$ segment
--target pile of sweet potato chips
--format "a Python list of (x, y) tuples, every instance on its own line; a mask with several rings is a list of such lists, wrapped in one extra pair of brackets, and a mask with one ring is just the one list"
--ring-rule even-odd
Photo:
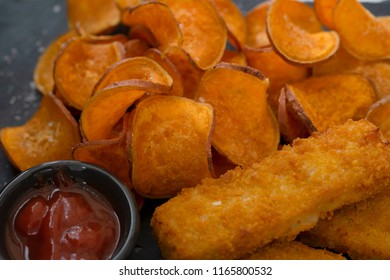
[(23, 170), (43, 162), (62, 159), (75, 159), (103, 166), (117, 176), (141, 197), (161, 198), (174, 196), (183, 188), (196, 186), (204, 177), (217, 177), (235, 166), (247, 167), (298, 137), (306, 137), (315, 131), (322, 130), (350, 119), (366, 118), (382, 129), (386, 137), (390, 138), (390, 17), (374, 17), (358, 0), (315, 0), (313, 6), (297, 1), (279, 0), (263, 2), (244, 14), (232, 0), (170, 0), (152, 1), (130, 0), (67, 0), (69, 31), (56, 39), (41, 56), (36, 66), (34, 78), (37, 87), (43, 96), (39, 109), (25, 125), (1, 129), (1, 142), (10, 160), (18, 169)]

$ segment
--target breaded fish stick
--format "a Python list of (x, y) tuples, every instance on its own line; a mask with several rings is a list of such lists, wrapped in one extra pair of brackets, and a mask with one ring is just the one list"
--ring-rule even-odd
[(367, 121), (362, 120), (357, 122), (350, 121), (345, 124), (314, 135), (307, 139), (300, 139), (294, 142), (293, 147), (287, 147), (262, 160), (248, 169), (234, 169), (218, 179), (206, 179), (199, 185), (193, 188), (184, 189), (181, 193), (156, 209), (151, 224), (160, 247), (163, 257), (170, 259), (241, 259), (251, 254), (257, 249), (276, 239), (292, 239), (300, 232), (312, 228), (321, 217), (325, 217), (328, 213), (346, 204), (350, 204), (367, 198), (390, 187), (390, 145), (376, 127)]
[(367, 200), (343, 207), (335, 212), (333, 217), (330, 219), (321, 220), (313, 229), (300, 235), (300, 239), (304, 242), (319, 247), (326, 247), (348, 255), (353, 259), (377, 259), (390, 260), (390, 190)]
[(296, 241), (278, 241), (278, 240), (266, 245), (258, 250), (247, 259), (250, 260), (346, 260), (343, 256), (324, 249), (316, 249), (308, 246), (300, 242)]

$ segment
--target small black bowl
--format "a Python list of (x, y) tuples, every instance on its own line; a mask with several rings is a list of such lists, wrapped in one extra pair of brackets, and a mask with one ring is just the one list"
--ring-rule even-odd
[(138, 209), (133, 195), (128, 191), (127, 187), (114, 176), (105, 170), (94, 165), (72, 160), (61, 160), (41, 164), (31, 168), (21, 173), (10, 182), (8, 183), (0, 194), (0, 259), (11, 259), (7, 251), (5, 233), (6, 224), (9, 219), (10, 211), (17, 200), (31, 191), (31, 188), (44, 180), (53, 180), (54, 175), (59, 171), (63, 171), (76, 181), (85, 182), (108, 200), (111, 204), (118, 217), (120, 225), (120, 238), (116, 249), (111, 258), (116, 260), (125, 259), (130, 255), (137, 241), (140, 224), (140, 219)]

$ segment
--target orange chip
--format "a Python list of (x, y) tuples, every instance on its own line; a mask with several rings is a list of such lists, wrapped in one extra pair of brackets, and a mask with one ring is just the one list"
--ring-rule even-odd
[(378, 62), (374, 62), (361, 65), (350, 71), (352, 73), (356, 73), (361, 75), (371, 81), (376, 90), (377, 98), (380, 99), (390, 95), (390, 61), (380, 61)]
[(183, 84), (181, 76), (177, 68), (168, 58), (168, 57), (162, 54), (161, 51), (155, 48), (152, 48), (145, 52), (145, 56), (155, 61), (165, 69), (171, 77), (173, 81), (171, 93), (169, 94), (173, 95), (178, 96), (183, 96)]
[(303, 107), (298, 103), (287, 102), (286, 97), (286, 88), (282, 88), (281, 92), (279, 96), (278, 105), (278, 109), (277, 113), (280, 131), (281, 137), (285, 145), (286, 144), (291, 144), (295, 138), (305, 138), (310, 136), (313, 132), (318, 131), (311, 122), (307, 122), (302, 125), (302, 120), (299, 115), (294, 112), (302, 112), (304, 111)]
[(72, 147), (81, 142), (79, 133), (78, 124), (60, 100), (59, 100), (51, 94), (48, 94), (43, 96), (38, 110), (30, 119), (26, 124), (19, 126), (2, 128), (0, 132), (1, 143), (9, 159), (15, 167), (22, 171), (34, 166), (48, 161), (59, 160), (72, 159)]
[(154, 36), (149, 29), (141, 25), (134, 25), (130, 27), (129, 35), (130, 39), (138, 39), (142, 40), (146, 42), (151, 46), (154, 47), (158, 47), (159, 45), (158, 41), (157, 40)]
[(133, 7), (141, 3), (143, 1), (141, 0), (115, 0), (116, 3), (118, 7), (122, 10)]
[(323, 25), (330, 29), (334, 29), (333, 16), (333, 12), (338, 0), (314, 0), (314, 10), (319, 20), (320, 20)]
[[(376, 101), (376, 97), (374, 89), (368, 80), (359, 75), (351, 74), (340, 74), (333, 75), (314, 77), (302, 81), (286, 85), (285, 96), (287, 104), (286, 107), (291, 109), (290, 113), (294, 115), (297, 123), (308, 131), (313, 131), (313, 126), (317, 131), (322, 131), (332, 126), (345, 123), (349, 119), (353, 119), (357, 120), (364, 117), (370, 105)], [(283, 136), (289, 133), (281, 131)], [(287, 125), (280, 124), (281, 129)], [(279, 117), (279, 121), (283, 120)]]
[(76, 37), (76, 33), (69, 31), (56, 39), (49, 45), (39, 58), (34, 71), (34, 81), (37, 88), (42, 94), (46, 94), (53, 93), (54, 87), (53, 71), (54, 65), (55, 60), (60, 52), (64, 43), (71, 38)]
[(271, 1), (266, 1), (259, 4), (253, 8), (246, 14), (245, 18), (247, 30), (246, 46), (252, 48), (261, 48), (267, 46), (271, 44), (266, 31), (266, 20), (267, 12)]
[(166, 3), (172, 11), (179, 24), (183, 37), (183, 42), (182, 47), (192, 58), (199, 67), (204, 70), (212, 67), (219, 62), (223, 54), (226, 45), (227, 37), (227, 32), (226, 25), (213, 4), (208, 0), (189, 0), (185, 1), (169, 0), (162, 0), (162, 2)]
[(150, 46), (145, 40), (141, 39), (130, 39), (124, 44), (125, 52), (125, 56), (126, 58), (139, 56), (143, 56), (150, 47)]
[[(126, 25), (131, 27), (140, 26), (146, 27), (152, 34), (159, 44), (159, 47), (164, 48), (168, 46), (181, 46), (183, 38), (178, 23), (169, 7), (163, 3), (153, 1), (144, 3), (129, 9), (124, 12), (122, 16), (122, 22)], [(156, 45), (152, 44), (150, 45), (154, 46)]]
[(212, 156), (213, 168), (215, 173), (215, 177), (218, 178), (222, 175), (226, 173), (228, 171), (233, 169), (237, 167), (237, 165), (232, 163), (224, 156), (219, 153), (216, 149), (212, 147)]
[(132, 186), (130, 176), (130, 164), (128, 160), (127, 149), (127, 143), (128, 123), (130, 120), (130, 112), (123, 117), (122, 130), (120, 136), (114, 139), (108, 139), (81, 143), (75, 146), (72, 154), (74, 159), (102, 166), (123, 181), (131, 190)]
[(135, 190), (146, 197), (160, 198), (175, 196), (182, 188), (193, 187), (200, 183), (203, 178), (213, 176), (210, 143), (213, 125), (213, 110), (210, 105), (199, 103), (189, 99), (175, 96), (152, 96), (139, 103), (135, 111), (133, 127), (133, 135), (131, 144), (132, 158), (132, 179)]
[(268, 78), (270, 83), (268, 93), (267, 99), (272, 109), (276, 113), (278, 109), (278, 102), (280, 91), (285, 84), (289, 82), (294, 82), (302, 80), (308, 77), (309, 73), (309, 68), (292, 64), (287, 62), (270, 47), (264, 47), (255, 49), (251, 48), (245, 48), (244, 52), (247, 58), (248, 65), (259, 70), (261, 72)]
[(339, 0), (333, 14), (335, 31), (336, 30), (340, 36), (341, 42), (344, 48), (353, 55), (363, 60), (371, 60), (390, 59), (390, 22), (387, 17), (381, 18), (377, 18), (360, 3), (356, 0)]
[(244, 17), (240, 10), (235, 3), (231, 0), (211, 0), (216, 6), (218, 10), (227, 25), (229, 42), (239, 50), (241, 50), (245, 44), (247, 35), (245, 18)]
[(82, 109), (85, 103), (92, 94), (94, 88), (97, 82), (110, 66), (121, 59), (124, 53), (123, 46), (117, 42), (95, 44), (81, 38), (77, 38), (69, 41), (57, 58), (54, 67), (54, 79), (56, 86), (65, 102), (78, 109)]
[(196, 90), (199, 82), (204, 72), (204, 71), (199, 68), (195, 63), (187, 52), (181, 48), (177, 47), (172, 47), (164, 49), (163, 55), (167, 57), (174, 65), (177, 69), (181, 77), (182, 82), (183, 86), (183, 96), (188, 98), (193, 99)]
[(81, 36), (84, 41), (93, 44), (104, 44), (109, 43), (118, 42), (122, 44), (126, 43), (129, 39), (126, 35), (122, 34), (104, 35), (83, 34), (82, 34)]
[(107, 33), (114, 29), (120, 22), (120, 11), (117, 5), (115, 0), (67, 0), (68, 23), (71, 30), (80, 30), (89, 34), (96, 34)]
[(222, 58), (221, 57), (221, 62), (232, 63), (238, 64), (241, 65), (247, 65), (246, 57), (245, 56), (242, 52), (231, 50), (226, 49)]
[(142, 97), (146, 93), (165, 93), (170, 91), (170, 85), (156, 84), (148, 81), (140, 80), (127, 80), (109, 86), (97, 92), (89, 99), (81, 113), (80, 124), (84, 138), (88, 141), (107, 139), (111, 138), (111, 134), (114, 126), (125, 114), (128, 108), (138, 99)]
[(173, 81), (171, 77), (158, 63), (151, 59), (146, 57), (133, 57), (131, 58), (123, 59), (114, 64), (104, 73), (94, 87), (93, 94), (108, 86), (117, 82), (126, 80), (137, 79), (153, 82), (153, 83), (171, 86)]
[(332, 74), (348, 72), (363, 64), (364, 62), (353, 56), (348, 52), (347, 52), (341, 45), (334, 55), (328, 60), (317, 64), (313, 66), (313, 75), (317, 76), (320, 75)]
[(382, 132), (386, 139), (390, 140), (390, 117), (389, 119), (390, 113), (390, 95), (387, 96), (379, 100), (370, 106), (370, 107), (365, 118), (381, 129)]
[(267, 31), (272, 44), (282, 57), (292, 62), (299, 64), (311, 64), (329, 59), (335, 53), (339, 46), (339, 38), (336, 32), (332, 31), (322, 31), (321, 25), (317, 20), (314, 12), (310, 7), (303, 3), (297, 1), (285, 0), (275, 0), (270, 5), (266, 20), (267, 26)]
[(266, 98), (266, 93), (268, 86), (268, 80), (258, 71), (252, 68), (235, 64), (221, 63), (215, 67), (205, 72), (199, 84), (195, 99), (212, 105), (215, 111), (215, 128), (212, 141), (213, 147), (220, 153), (228, 158), (232, 163), (243, 166), (249, 166), (277, 149), (279, 142), (279, 131), (277, 121), (268, 104)]

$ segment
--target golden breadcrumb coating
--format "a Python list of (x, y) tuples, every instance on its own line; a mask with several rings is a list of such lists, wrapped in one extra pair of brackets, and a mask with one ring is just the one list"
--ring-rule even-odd
[(259, 249), (247, 259), (252, 260), (346, 260), (341, 254), (337, 254), (323, 249), (316, 249), (308, 246), (300, 242), (296, 241), (275, 241)]
[(390, 186), (390, 146), (378, 129), (366, 120), (348, 122), (320, 133), (316, 133), (308, 139), (299, 139), (294, 142), (292, 147), (288, 146), (255, 164), (251, 168), (245, 169), (236, 168), (218, 179), (205, 179), (199, 186), (185, 189), (178, 195), (156, 209), (152, 218), (151, 224), (160, 247), (163, 257), (170, 259), (238, 259), (246, 257), (259, 248), (276, 239), (294, 238), (300, 232), (312, 228), (321, 217), (325, 217), (330, 212), (344, 205), (357, 202), (384, 190)]
[(377, 259), (390, 260), (390, 190), (369, 199), (351, 205), (345, 206), (335, 212), (333, 218), (321, 220), (312, 230), (302, 233), (300, 237), (302, 241), (314, 246), (330, 248), (339, 252), (347, 254), (353, 259)]

